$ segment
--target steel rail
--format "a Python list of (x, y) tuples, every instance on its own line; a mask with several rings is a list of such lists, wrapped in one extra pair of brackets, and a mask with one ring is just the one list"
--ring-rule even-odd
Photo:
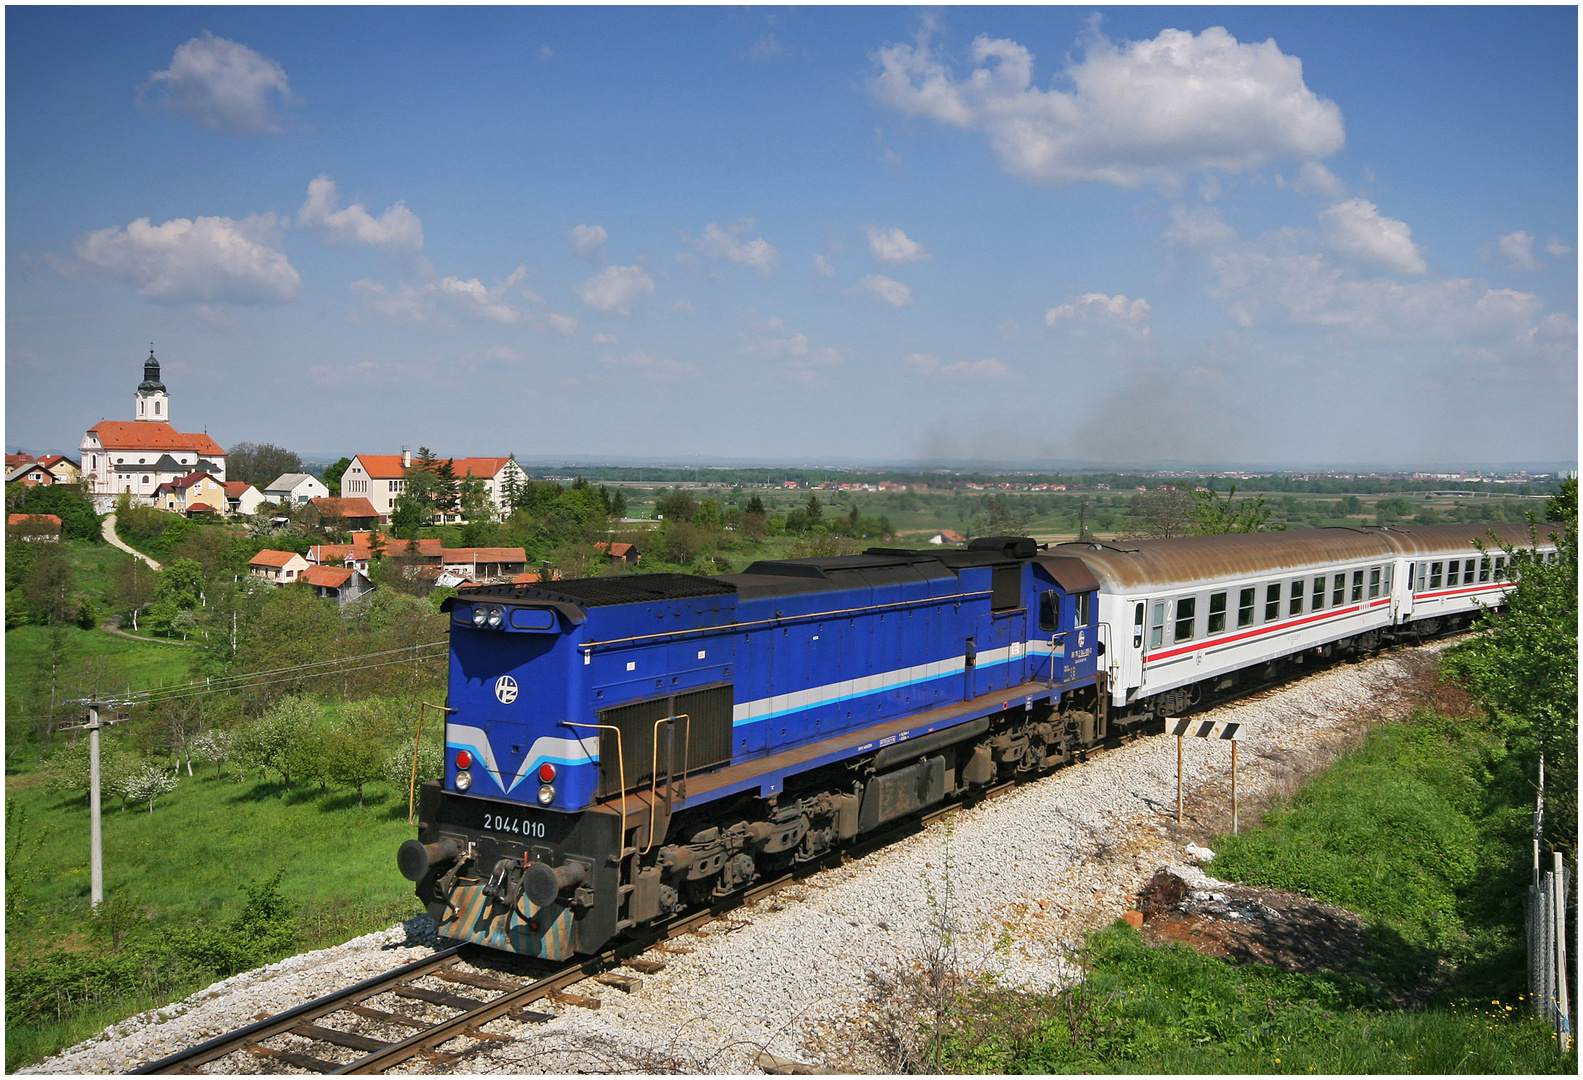
[(363, 997), (371, 996), (384, 987), (409, 981), (455, 962), (467, 945), (459, 945), (433, 954), (327, 995), (307, 1001), (301, 1005), (131, 1070), (130, 1074), (162, 1074), (188, 1071), (195, 1066), (226, 1056), (248, 1045), (281, 1033), (301, 1022), (328, 1015)]

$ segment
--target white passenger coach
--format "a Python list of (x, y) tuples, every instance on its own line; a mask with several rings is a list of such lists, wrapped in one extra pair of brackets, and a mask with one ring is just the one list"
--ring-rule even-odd
[[(1081, 559), (1099, 582), (1099, 618), (1112, 723), (1128, 723), (1178, 713), (1213, 695), (1273, 678), (1281, 661), (1301, 663), (1305, 658), (1366, 654), (1384, 642), (1418, 638), (1469, 624), (1482, 608), (1500, 606), (1512, 585), (1505, 548), (1533, 547), (1526, 524), (1340, 528), (1131, 541), (1080, 542), (1053, 546), (1049, 552)], [(1541, 525), (1539, 555), (1554, 560), (1555, 546)]]

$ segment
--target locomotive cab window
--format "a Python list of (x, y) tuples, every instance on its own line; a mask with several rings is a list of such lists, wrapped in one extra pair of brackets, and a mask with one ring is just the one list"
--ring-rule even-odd
[(1280, 613), (1280, 598), (1281, 588), (1280, 583), (1268, 585), (1266, 592), (1266, 598), (1264, 618), (1266, 622), (1272, 622), (1278, 620)]
[(1039, 625), (1041, 630), (1054, 631), (1059, 629), (1059, 608), (1060, 594), (1054, 590), (1046, 590), (1040, 595), (1039, 610)]
[(1162, 602), (1156, 602), (1153, 606), (1151, 621), (1150, 644), (1151, 648), (1158, 647), (1163, 644), (1163, 639), (1166, 604)]
[(1174, 641), (1179, 642), (1192, 639), (1194, 632), (1194, 626), (1196, 610), (1196, 598), (1190, 597), (1178, 600), (1176, 606), (1176, 614), (1174, 634)]
[(1227, 592), (1211, 594), (1210, 598), (1207, 629), (1206, 633), (1211, 635), (1224, 632), (1226, 622)]
[(1237, 622), (1239, 628), (1253, 625), (1255, 614), (1256, 588), (1243, 588), (1239, 594), (1239, 600)]
[(1304, 581), (1300, 579), (1292, 582), (1291, 587), (1289, 605), (1289, 615), (1295, 615), (1301, 614), (1303, 610)]
[(1094, 594), (1088, 592), (1076, 593), (1074, 597), (1075, 613), (1075, 626), (1082, 627), (1092, 625), (1093, 606)]

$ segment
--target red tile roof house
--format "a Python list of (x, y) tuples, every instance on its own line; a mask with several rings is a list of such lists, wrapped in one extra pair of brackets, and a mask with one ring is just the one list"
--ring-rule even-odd
[(443, 549), (441, 562), (446, 569), (466, 575), (472, 582), (486, 583), (509, 580), (526, 570), (526, 551), (520, 547), (475, 547), (471, 548)]
[(30, 461), (8, 469), (4, 478), (6, 483), (20, 483), (26, 486), (50, 486), (57, 482), (54, 476), (40, 462)]
[(303, 556), (294, 552), (279, 551), (266, 549), (257, 553), (249, 563), (249, 570), (252, 575), (278, 585), (295, 583), (310, 564)]
[(223, 484), (228, 513), (250, 516), (266, 501), (262, 492), (253, 485), (245, 481), (227, 481)]
[[(388, 524), (395, 500), (406, 488), (406, 471), (415, 460), (409, 450), (397, 455), (361, 454), (354, 457), (341, 479), (342, 497), (360, 496), (367, 498), (379, 515), (380, 524)], [(527, 475), (511, 457), (499, 457), (450, 459), (458, 481), (470, 476), (480, 478), (497, 512), (503, 516), (511, 511), (505, 498), (507, 483), (514, 476), (518, 483), (526, 482)], [(450, 515), (453, 520), (461, 520), (460, 515)]]
[(57, 515), (47, 514), (19, 514), (8, 514), (8, 535), (22, 540), (44, 542), (59, 541), (63, 522)]
[(382, 534), (357, 531), (351, 533), (352, 551), (342, 557), (344, 565), (355, 568), (366, 574), (376, 544), (382, 545), (383, 555), (406, 564), (409, 574), (418, 567), (431, 568), (438, 572), (442, 559), (442, 541), (437, 538), (426, 538), (415, 541), (388, 538)]
[(622, 542), (607, 542), (601, 541), (594, 545), (597, 550), (609, 556), (612, 560), (626, 563), (630, 565), (637, 565), (641, 559), (641, 555), (635, 545)]
[(366, 497), (334, 497), (326, 496), (311, 499), (310, 503), (318, 513), (320, 524), (329, 527), (333, 524), (336, 529), (371, 529), (379, 523), (379, 513)]
[(313, 587), (319, 596), (335, 599), (342, 606), (371, 592), (374, 587), (363, 574), (352, 568), (315, 565), (310, 565), (297, 577), (300, 583)]
[(223, 484), (205, 472), (194, 472), (162, 484), (153, 492), (154, 503), (158, 508), (177, 513), (192, 514), (222, 514), (226, 507), (225, 489)]
[(944, 545), (948, 544), (957, 545), (964, 544), (968, 541), (963, 535), (951, 530), (942, 530), (931, 538), (928, 542), (935, 545)]

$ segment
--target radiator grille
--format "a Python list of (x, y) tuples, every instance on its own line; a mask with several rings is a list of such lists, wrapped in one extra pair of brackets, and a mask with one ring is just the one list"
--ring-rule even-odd
[[(684, 767), (683, 749), (679, 742), (685, 732), (688, 737), (685, 759), (686, 769), (691, 774), (729, 762), (731, 755), (732, 721), (734, 686), (727, 684), (643, 701), (601, 711), (598, 722), (619, 729), (627, 790), (650, 786), (654, 777), (654, 738), (656, 721), (686, 715), (690, 721), (677, 721), (669, 738), (675, 742), (673, 770), (679, 775)], [(617, 793), (620, 788), (616, 734), (601, 730), (601, 756), (600, 797)], [(662, 783), (667, 773), (667, 732), (673, 725), (660, 725), (659, 767)]]

